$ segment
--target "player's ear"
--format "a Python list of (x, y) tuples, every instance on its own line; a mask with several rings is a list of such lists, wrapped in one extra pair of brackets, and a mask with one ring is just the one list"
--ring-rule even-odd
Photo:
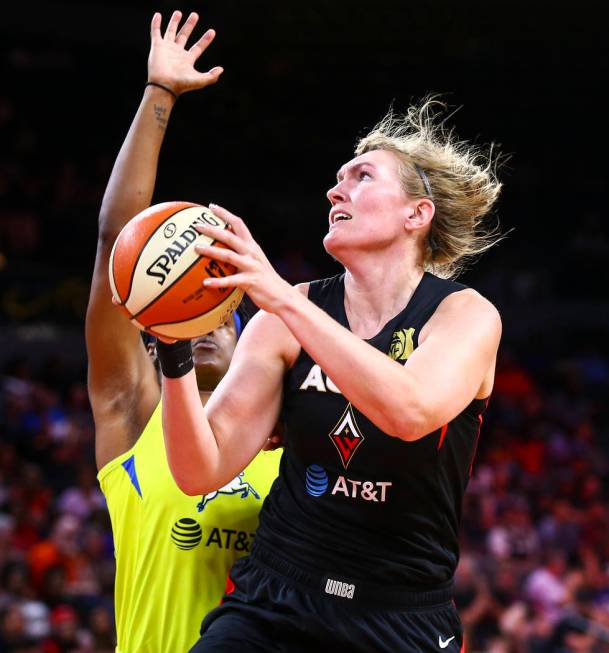
[(404, 226), (405, 230), (410, 231), (415, 231), (427, 227), (431, 222), (435, 213), (435, 207), (432, 201), (427, 198), (422, 198), (413, 202), (405, 219)]

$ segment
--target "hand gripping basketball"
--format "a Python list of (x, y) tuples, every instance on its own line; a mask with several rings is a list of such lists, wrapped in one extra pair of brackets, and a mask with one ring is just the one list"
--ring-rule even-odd
[(241, 301), (244, 291), (233, 286), (207, 287), (202, 285), (202, 279), (233, 276), (237, 270), (232, 264), (199, 254), (196, 250), (197, 242), (214, 246), (214, 252), (227, 246), (199, 233), (197, 227), (208, 224), (221, 232), (228, 229), (228, 223), (203, 206), (187, 202), (167, 202), (149, 207), (130, 220), (120, 233), (114, 245), (110, 258), (109, 278), (114, 299), (136, 327), (152, 334), (170, 339), (190, 339), (210, 332), (225, 322)]
[(207, 277), (203, 282), (205, 288), (218, 289), (239, 288), (249, 296), (258, 307), (269, 312), (276, 312), (282, 300), (292, 290), (292, 286), (279, 276), (241, 218), (214, 204), (209, 204), (215, 215), (230, 225), (230, 229), (222, 228), (208, 223), (198, 226), (197, 230), (215, 242), (197, 244), (195, 248), (198, 253), (234, 268), (237, 272), (229, 276), (216, 275)]

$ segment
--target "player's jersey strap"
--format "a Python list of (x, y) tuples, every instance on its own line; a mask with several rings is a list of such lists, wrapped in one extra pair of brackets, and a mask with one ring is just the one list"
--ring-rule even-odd
[(113, 528), (116, 562), (115, 600), (118, 649), (121, 653), (164, 653), (168, 651), (187, 651), (196, 642), (202, 617), (219, 602), (224, 590), (227, 573), (235, 559), (248, 553), (251, 548), (261, 506), (277, 473), (281, 452), (260, 453), (245, 470), (224, 487), (205, 496), (191, 497), (181, 493), (171, 475), (165, 454), (160, 403), (134, 447), (109, 463), (99, 472), (98, 478), (107, 501)]

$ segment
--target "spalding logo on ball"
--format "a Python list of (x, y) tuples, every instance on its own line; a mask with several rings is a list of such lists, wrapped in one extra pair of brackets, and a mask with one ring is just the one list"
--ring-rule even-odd
[(204, 206), (187, 202), (166, 202), (149, 207), (130, 220), (121, 231), (111, 252), (109, 274), (112, 293), (120, 307), (137, 327), (152, 334), (178, 339), (188, 339), (209, 333), (226, 321), (242, 300), (243, 292), (237, 288), (207, 288), (201, 284), (206, 277), (230, 276), (236, 272), (235, 266), (198, 255), (194, 248), (195, 244), (226, 246), (195, 230), (198, 225), (210, 225), (226, 229), (230, 226)]

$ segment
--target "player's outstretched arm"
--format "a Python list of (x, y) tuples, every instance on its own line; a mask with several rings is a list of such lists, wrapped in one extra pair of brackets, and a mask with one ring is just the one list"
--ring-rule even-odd
[(151, 204), (156, 178), (159, 155), (168, 122), (177, 97), (185, 92), (205, 87), (216, 82), (222, 71), (221, 67), (202, 74), (194, 65), (216, 35), (209, 29), (189, 48), (187, 43), (198, 21), (198, 15), (192, 12), (180, 28), (181, 12), (174, 12), (163, 35), (161, 31), (161, 15), (156, 12), (151, 21), (151, 47), (148, 62), (148, 82), (156, 84), (145, 87), (140, 105), (114, 165), (104, 196), (100, 212), (97, 252), (86, 320), (86, 335), (89, 363), (89, 392), (96, 424), (96, 456), (99, 467), (131, 447), (145, 426), (160, 396), (155, 372), (140, 338), (139, 332), (112, 303), (108, 275), (109, 256), (116, 237), (128, 220)]

